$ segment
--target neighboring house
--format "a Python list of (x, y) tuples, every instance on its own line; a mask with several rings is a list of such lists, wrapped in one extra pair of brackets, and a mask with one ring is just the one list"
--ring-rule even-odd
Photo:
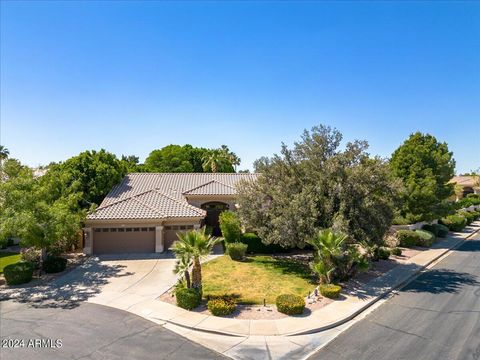
[(458, 190), (454, 192), (457, 194), (457, 200), (466, 196), (469, 194), (480, 194), (480, 180), (479, 176), (454, 176), (450, 181), (450, 183), (454, 183)]
[(256, 174), (224, 173), (134, 173), (126, 176), (119, 185), (114, 187), (95, 211), (87, 216), (84, 232), (84, 252), (88, 254), (150, 252), (162, 252), (168, 249), (177, 238), (177, 233), (198, 228), (204, 225), (211, 227), (213, 235), (220, 235), (218, 220), (220, 212), (227, 210), (236, 211), (235, 199), (237, 183), (241, 180), (256, 180)]

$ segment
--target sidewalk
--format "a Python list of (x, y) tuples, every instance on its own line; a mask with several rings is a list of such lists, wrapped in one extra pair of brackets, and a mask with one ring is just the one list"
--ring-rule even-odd
[(422, 270), (447, 252), (461, 243), (480, 229), (480, 222), (477, 221), (460, 233), (452, 233), (446, 238), (438, 242), (431, 248), (411, 258), (407, 263), (397, 266), (382, 276), (373, 280), (353, 293), (344, 295), (342, 299), (335, 301), (305, 317), (290, 317), (274, 320), (248, 320), (223, 318), (187, 311), (176, 306), (157, 300), (150, 299), (136, 304), (124, 309), (158, 323), (164, 323), (202, 332), (239, 337), (262, 336), (287, 336), (311, 334), (333, 328), (345, 323), (360, 313), (393, 290), (402, 285)]

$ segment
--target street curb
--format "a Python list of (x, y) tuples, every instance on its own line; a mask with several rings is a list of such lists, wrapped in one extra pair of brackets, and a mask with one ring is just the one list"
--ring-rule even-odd
[[(464, 238), (460, 239), (451, 246), (424, 265), (423, 265), (407, 278), (376, 297), (356, 311), (341, 319), (329, 324), (317, 328), (289, 333), (265, 335), (266, 336), (289, 336), (287, 337), (296, 336), (307, 335), (321, 332), (335, 328), (346, 323), (365, 311), (376, 303), (390, 294), (394, 291), (404, 286), (410, 282), (433, 263), (453, 250), (459, 247), (470, 238), (480, 231), (480, 227), (478, 227)], [(196, 328), (203, 320), (193, 326), (189, 326), (169, 320), (153, 317), (151, 318), (162, 321), (166, 323), (195, 331), (220, 335), (236, 337), (247, 337), (252, 335), (235, 333), (219, 330)]]
[(330, 324), (317, 328), (301, 332), (297, 332), (293, 333), (285, 334), (282, 336), (295, 336), (306, 335), (325, 331), (342, 325), (351, 320), (382, 299), (394, 291), (403, 287), (410, 282), (433, 263), (435, 262), (446, 254), (457, 248), (467, 241), (471, 237), (480, 231), (480, 228), (478, 228), (463, 239), (458, 240), (453, 246), (447, 249), (426, 264), (421, 267), (413, 274), (404, 280), (400, 283), (394, 286), (380, 295), (373, 299), (368, 303), (364, 306), (350, 315), (342, 319)]

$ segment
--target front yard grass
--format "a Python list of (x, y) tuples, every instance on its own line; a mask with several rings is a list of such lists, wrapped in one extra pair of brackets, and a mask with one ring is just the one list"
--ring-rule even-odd
[(19, 253), (15, 252), (0, 252), (0, 274), (3, 274), (3, 269), (8, 265), (21, 261), (21, 256)]
[(304, 297), (316, 287), (315, 283), (308, 265), (291, 258), (282, 258), (262, 255), (249, 257), (244, 261), (232, 261), (229, 256), (222, 256), (207, 263), (202, 266), (203, 288), (203, 296), (231, 294), (237, 297), (237, 302), (245, 304), (263, 304), (264, 298), (268, 304), (274, 304), (277, 296), (281, 294), (294, 294)]

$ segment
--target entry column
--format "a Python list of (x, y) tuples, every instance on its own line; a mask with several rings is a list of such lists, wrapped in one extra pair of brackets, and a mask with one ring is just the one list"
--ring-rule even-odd
[(155, 251), (156, 253), (160, 253), (164, 251), (164, 238), (163, 234), (164, 226), (156, 226), (155, 229)]

